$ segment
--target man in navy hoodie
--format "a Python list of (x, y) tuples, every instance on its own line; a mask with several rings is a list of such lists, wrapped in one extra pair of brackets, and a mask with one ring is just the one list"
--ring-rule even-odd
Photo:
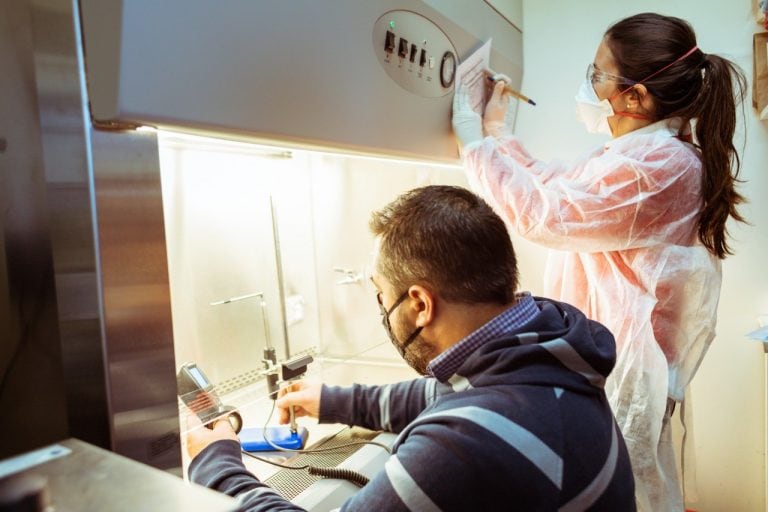
[[(447, 186), (429, 186), (409, 191), (372, 216), (370, 226), (376, 240), (373, 279), (386, 333), (407, 363), (426, 377), (391, 385), (339, 387), (299, 384), (278, 400), (282, 422), (287, 422), (287, 407), (293, 405), (298, 414), (318, 417), (320, 422), (337, 422), (399, 433), (384, 469), (341, 507), (341, 511), (481, 511), (490, 510), (583, 511), (635, 511), (634, 483), (626, 448), (602, 388), (616, 360), (613, 335), (570, 305), (517, 292), (516, 258), (504, 223), (482, 199), (466, 189)], [(213, 430), (198, 429), (188, 434), (188, 449), (193, 459), (188, 472), (193, 481), (240, 498), (244, 511), (302, 510), (277, 494), (245, 469), (236, 435), (227, 421), (219, 421)]]

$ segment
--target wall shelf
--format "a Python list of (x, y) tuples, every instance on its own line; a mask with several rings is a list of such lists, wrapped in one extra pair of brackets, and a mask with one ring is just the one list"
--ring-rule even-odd
[(752, 96), (753, 106), (757, 109), (758, 115), (761, 120), (768, 120), (768, 32), (754, 34), (753, 42), (753, 85)]

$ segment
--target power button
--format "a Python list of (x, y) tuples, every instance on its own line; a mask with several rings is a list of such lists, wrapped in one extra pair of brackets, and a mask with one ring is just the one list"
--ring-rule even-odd
[(391, 53), (394, 51), (395, 43), (395, 35), (392, 31), (387, 31), (386, 33), (385, 44), (385, 52)]

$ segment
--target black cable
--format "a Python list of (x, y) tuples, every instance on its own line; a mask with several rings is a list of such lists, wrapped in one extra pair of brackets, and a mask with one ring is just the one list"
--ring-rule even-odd
[(271, 410), (262, 430), (264, 440), (277, 451), (281, 451), (295, 453), (318, 453), (336, 451), (352, 446), (364, 445), (368, 444), (378, 446), (385, 450), (389, 454), (393, 453), (389, 447), (381, 443), (373, 441), (352, 441), (335, 447), (325, 448), (301, 449), (291, 449), (278, 446), (268, 439), (266, 434), (267, 430), (267, 426), (271, 420), (275, 409), (275, 401), (273, 401)]
[[(24, 317), (23, 298), (19, 298), (18, 313), (18, 317), (21, 321), (21, 328), (17, 343), (1, 378), (0, 379), (0, 399), (2, 399), (7, 387), (9, 379), (16, 364), (23, 351), (29, 344), (29, 339), (34, 322), (39, 318), (45, 308), (45, 301), (44, 292), (36, 289), (33, 295), (40, 298), (32, 312), (31, 317), (25, 320)], [(47, 272), (44, 277), (50, 277)]]
[(310, 465), (294, 466), (285, 465), (262, 457), (257, 456), (250, 452), (241, 449), (242, 453), (257, 460), (286, 469), (295, 470), (300, 470), (307, 469), (308, 473), (313, 476), (321, 476), (325, 478), (344, 479), (349, 481), (359, 487), (365, 486), (369, 481), (368, 477), (356, 471), (345, 468), (318, 467)]
[[(32, 345), (30, 339), (33, 334), (33, 328), (44, 314), (49, 300), (47, 293), (51, 291), (46, 289), (46, 283), (53, 282), (53, 268), (52, 266), (45, 269), (36, 284), (34, 290), (27, 295), (22, 292), (18, 300), (18, 318), (21, 325), (18, 340), (13, 352), (9, 359), (3, 374), (0, 378), (0, 402), (6, 391), (10, 377), (23, 351)], [(30, 313), (29, 317), (25, 319), (25, 314), (29, 311), (24, 309), (25, 299), (29, 296), (39, 299), (34, 302), (34, 307)], [(11, 272), (6, 265), (6, 271)]]
[[(250, 452), (241, 449), (242, 453), (257, 460), (286, 469), (295, 470), (300, 470), (307, 469), (308, 473), (313, 476), (320, 476), (325, 478), (342, 479), (346, 480), (362, 488), (369, 482), (369, 478), (362, 474), (351, 469), (335, 467), (319, 467), (310, 465), (294, 466), (283, 464), (261, 457), (257, 456)], [(322, 452), (335, 451), (358, 445), (371, 444), (383, 448), (387, 453), (391, 454), (391, 449), (384, 444), (372, 441), (356, 441), (329, 448), (301, 449), (290, 449), (281, 447), (275, 444), (267, 438), (266, 431), (275, 409), (275, 401), (273, 401), (271, 410), (262, 430), (264, 439), (267, 443), (278, 451), (307, 454), (305, 453), (318, 453)]]
[(1, 400), (5, 391), (9, 378), (16, 363), (27, 343), (28, 328), (28, 324), (24, 323), (22, 330), (13, 353), (0, 380), (0, 398)]
[(315, 476), (321, 476), (325, 478), (342, 479), (349, 481), (361, 488), (365, 486), (370, 481), (367, 477), (355, 471), (345, 468), (334, 468), (309, 466), (308, 471), (309, 474)]

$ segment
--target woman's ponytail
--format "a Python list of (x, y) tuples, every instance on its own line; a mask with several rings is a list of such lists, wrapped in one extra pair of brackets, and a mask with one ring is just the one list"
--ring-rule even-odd
[(733, 62), (715, 55), (706, 55), (697, 48), (695, 33), (690, 25), (682, 19), (653, 13), (642, 13), (624, 19), (611, 26), (606, 33), (607, 42), (617, 63), (620, 76), (643, 83), (654, 97), (654, 115), (656, 119), (681, 118), (683, 127), (693, 124), (702, 162), (701, 211), (698, 223), (698, 237), (711, 253), (721, 259), (732, 253), (728, 243), (727, 221), (730, 217), (738, 221), (745, 221), (735, 208), (746, 199), (736, 191), (740, 165), (739, 157), (733, 142), (736, 123), (736, 107), (745, 98), (746, 80), (742, 72)]
[(740, 160), (733, 142), (736, 124), (736, 107), (744, 98), (747, 83), (742, 73), (732, 62), (717, 55), (706, 55), (703, 65), (703, 77), (701, 89), (697, 99), (685, 113), (687, 118), (694, 118), (696, 139), (702, 155), (702, 207), (698, 223), (698, 235), (702, 243), (719, 258), (724, 258), (732, 252), (728, 244), (726, 224), (729, 216), (738, 221), (746, 220), (738, 213), (736, 206), (746, 199), (736, 191), (740, 166)]

